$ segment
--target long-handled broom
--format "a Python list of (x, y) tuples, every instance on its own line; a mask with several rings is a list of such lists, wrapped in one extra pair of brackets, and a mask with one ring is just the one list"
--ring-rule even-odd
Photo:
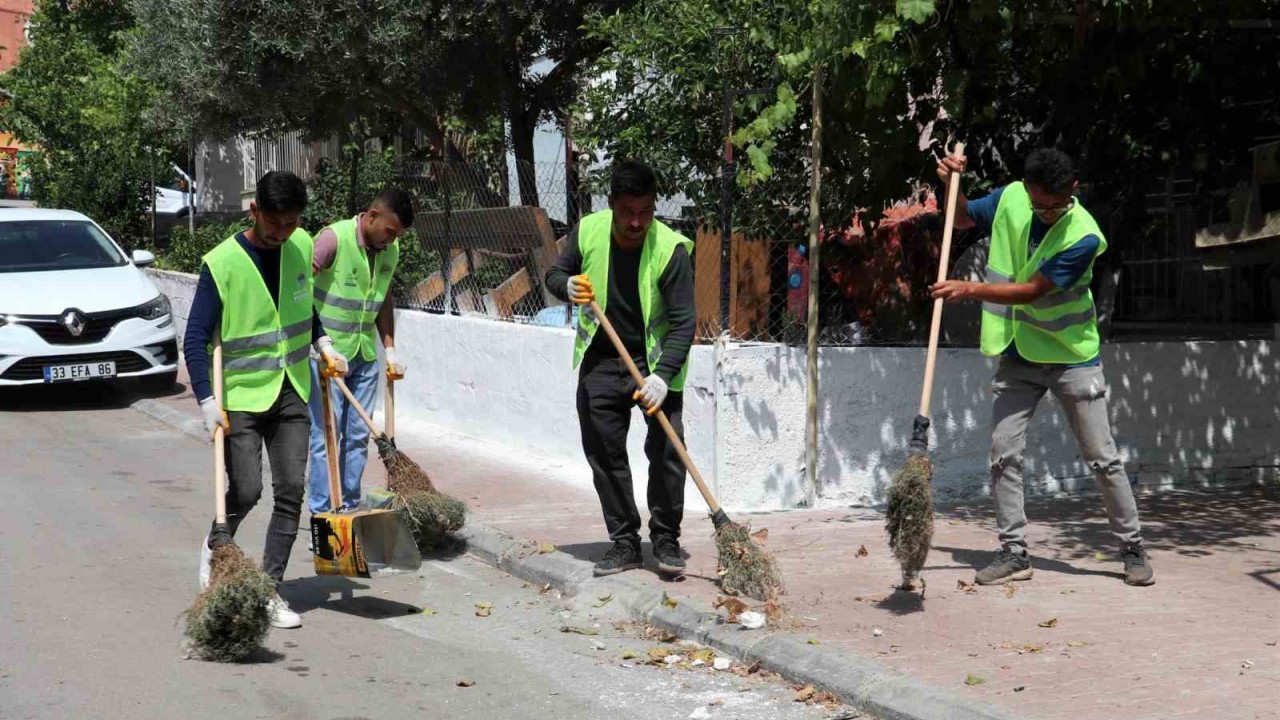
[[(782, 577), (774, 556), (752, 538), (748, 527), (731, 521), (712, 494), (665, 413), (659, 409), (656, 418), (691, 476), (709, 508), (715, 531), (721, 589), (727, 593), (747, 596), (763, 601), (773, 600), (785, 591)], [(590, 308), (639, 387), (643, 389), (644, 379), (612, 325), (594, 299), (590, 304)]]
[(388, 479), (387, 486), (395, 495), (391, 502), (393, 508), (402, 512), (420, 549), (425, 551), (435, 547), (446, 534), (460, 529), (465, 522), (466, 508), (463, 502), (437, 490), (425, 471), (397, 447), (389, 435), (377, 428), (370, 415), (340, 378), (332, 379), (373, 435), (381, 458), (386, 466)]
[[(918, 579), (923, 597), (925, 582), (920, 576), (931, 545), (934, 515), (931, 488), (933, 466), (928, 457), (929, 416), (943, 304), (943, 299), (935, 299), (933, 307), (930, 335), (918, 415), (914, 419), (909, 455), (904, 465), (895, 476), (887, 493), (886, 527), (891, 548), (902, 569), (902, 590), (913, 590)], [(943, 239), (939, 263), (938, 282), (946, 280), (955, 216), (955, 206), (959, 185), (959, 174), (954, 172), (948, 177)], [(961, 155), (964, 150), (963, 143), (957, 143), (954, 152)]]
[[(186, 635), (191, 639), (198, 654), (206, 659), (222, 662), (235, 662), (243, 660), (261, 646), (270, 628), (268, 604), (275, 592), (275, 582), (256, 566), (233, 541), (226, 516), (225, 442), (223, 429), (219, 425), (214, 432), (215, 488), (215, 525), (210, 535), (213, 546), (208, 586), (199, 594), (186, 614)], [(214, 338), (213, 363), (213, 389), (221, 407), (223, 400), (223, 379), (221, 337), (219, 331)]]

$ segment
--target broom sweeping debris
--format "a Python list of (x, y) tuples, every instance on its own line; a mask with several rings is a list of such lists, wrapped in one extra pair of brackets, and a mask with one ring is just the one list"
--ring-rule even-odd
[[(926, 582), (920, 576), (931, 545), (934, 515), (931, 488), (933, 466), (927, 456), (928, 446), (929, 412), (943, 305), (943, 300), (934, 300), (930, 335), (919, 412), (914, 421), (909, 457), (895, 476), (887, 494), (886, 528), (889, 535), (889, 544), (902, 569), (902, 590), (913, 590), (918, 579), (923, 597)], [(951, 173), (949, 178), (942, 247), (938, 275), (938, 283), (946, 279), (954, 223), (955, 207), (959, 184), (958, 173)], [(963, 143), (955, 146), (955, 154), (963, 154)]]
[[(245, 659), (261, 646), (270, 628), (269, 602), (276, 593), (274, 581), (257, 567), (232, 540), (226, 517), (225, 437), (221, 426), (214, 430), (216, 522), (210, 536), (213, 547), (208, 586), (199, 594), (186, 614), (186, 635), (192, 640), (196, 654), (205, 659), (221, 662), (237, 662)], [(213, 355), (214, 389), (220, 406), (222, 402), (222, 352), (219, 332), (215, 335)]]
[(333, 378), (340, 390), (374, 435), (379, 454), (387, 470), (387, 488), (395, 494), (390, 506), (402, 513), (420, 550), (425, 552), (437, 546), (448, 534), (461, 528), (465, 522), (466, 506), (461, 501), (441, 492), (435, 487), (427, 473), (418, 464), (397, 448), (390, 436), (377, 428), (371, 417), (340, 378)]
[[(741, 595), (764, 601), (772, 600), (785, 591), (782, 577), (773, 554), (754, 540), (748, 527), (732, 522), (711, 493), (665, 413), (659, 409), (656, 414), (657, 419), (709, 507), (715, 531), (721, 589), (729, 595)], [(590, 310), (604, 330), (639, 387), (643, 387), (644, 379), (612, 325), (594, 299), (590, 304)]]

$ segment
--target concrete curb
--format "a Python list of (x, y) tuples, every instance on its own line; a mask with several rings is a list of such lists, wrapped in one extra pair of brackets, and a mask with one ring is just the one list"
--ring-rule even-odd
[[(594, 578), (591, 564), (560, 552), (540, 553), (537, 544), (470, 520), (455, 536), (465, 542), (468, 554), (527, 582), (551, 586), (568, 596), (611, 593), (615, 604), (626, 609), (634, 620), (660, 627), (684, 639), (710, 646), (747, 662), (756, 662), (794, 682), (809, 683), (840, 698), (844, 702), (884, 720), (1032, 720), (1027, 716), (978, 702), (920, 681), (851, 652), (810, 645), (800, 636), (763, 630), (751, 631), (724, 623), (720, 613), (696, 600), (672, 595), (625, 574), (606, 578)], [(200, 418), (144, 398), (131, 406), (201, 442), (209, 442)], [(675, 608), (662, 604), (664, 593), (677, 602)]]
[(149, 399), (140, 399), (132, 402), (131, 407), (178, 430), (184, 434), (203, 443), (211, 443), (211, 438), (204, 428), (203, 420), (198, 415), (185, 413), (157, 401)]
[(591, 564), (559, 552), (540, 554), (536, 544), (471, 521), (456, 536), (466, 542), (468, 553), (527, 582), (551, 585), (566, 595), (613, 593), (613, 602), (627, 609), (634, 619), (669, 631), (684, 639), (699, 642), (749, 662), (758, 661), (766, 668), (796, 682), (812, 684), (837, 696), (844, 702), (885, 720), (1015, 720), (1028, 720), (1028, 716), (965, 698), (945, 689), (935, 687), (853, 653), (809, 644), (805, 638), (785, 633), (745, 630), (741, 626), (725, 624), (719, 612), (698, 601), (674, 595), (675, 608), (662, 605), (664, 592), (626, 574), (604, 578), (593, 578)]

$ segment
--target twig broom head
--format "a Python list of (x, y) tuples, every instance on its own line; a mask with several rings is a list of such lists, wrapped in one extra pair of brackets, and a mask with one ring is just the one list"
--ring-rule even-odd
[(747, 596), (762, 601), (774, 600), (785, 591), (780, 570), (772, 553), (754, 540), (748, 527), (729, 520), (723, 510), (718, 510), (712, 517), (716, 529), (715, 533), (721, 589), (727, 594)]
[(905, 463), (895, 476), (887, 492), (886, 529), (889, 535), (889, 544), (902, 569), (904, 589), (911, 589), (925, 563), (932, 542), (934, 512), (931, 488), (934, 467), (927, 456), (927, 443), (928, 419), (918, 416), (915, 421), (910, 453)]
[(411, 532), (420, 551), (425, 552), (437, 547), (448, 534), (461, 528), (465, 524), (466, 507), (460, 500), (439, 492), (426, 492), (419, 490), (397, 491), (392, 507), (401, 512), (407, 521)]
[(192, 606), (186, 613), (186, 635), (193, 641), (196, 652), (205, 659), (220, 662), (240, 662), (262, 646), (270, 627), (268, 604), (276, 592), (274, 581), (249, 560), (238, 546), (231, 542), (224, 542), (213, 547), (209, 586), (197, 596)]

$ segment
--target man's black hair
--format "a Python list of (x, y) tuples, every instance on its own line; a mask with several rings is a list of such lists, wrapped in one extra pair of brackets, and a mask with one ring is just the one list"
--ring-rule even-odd
[(271, 171), (264, 175), (256, 184), (255, 203), (260, 211), (271, 213), (286, 212), (301, 212), (305, 209), (308, 200), (306, 184), (297, 176), (289, 171)]
[(415, 215), (411, 196), (402, 189), (395, 187), (388, 187), (379, 192), (370, 205), (381, 205), (396, 215), (402, 225), (406, 230), (411, 228)]
[(1026, 160), (1024, 174), (1024, 182), (1029, 185), (1034, 185), (1055, 195), (1070, 193), (1077, 178), (1074, 163), (1070, 157), (1062, 151), (1052, 148), (1040, 148), (1031, 153)]
[(656, 178), (653, 170), (647, 164), (634, 160), (629, 160), (614, 166), (610, 182), (610, 193), (611, 197), (628, 196), (634, 196), (639, 197), (651, 195), (656, 195)]

